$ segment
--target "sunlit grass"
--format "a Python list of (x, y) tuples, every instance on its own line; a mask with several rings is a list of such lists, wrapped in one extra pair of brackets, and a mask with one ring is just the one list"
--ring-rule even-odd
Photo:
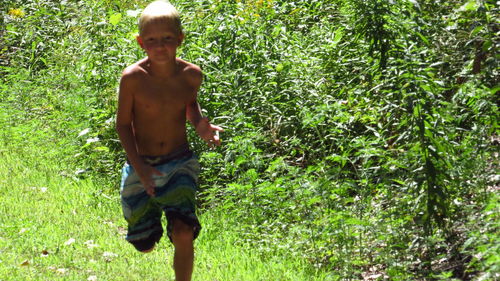
[[(90, 179), (82, 180), (66, 176), (62, 173), (64, 164), (57, 160), (56, 146), (52, 143), (34, 142), (23, 147), (6, 143), (8, 135), (4, 135), (0, 142), (0, 211), (0, 275), (2, 280), (173, 280), (172, 259), (173, 247), (165, 237), (155, 251), (148, 254), (137, 253), (124, 239), (125, 223), (121, 214), (118, 191), (111, 195), (102, 192), (98, 182)], [(214, 210), (201, 214), (204, 229), (196, 242), (196, 262), (193, 280), (205, 281), (242, 280), (328, 280), (310, 269), (306, 262), (284, 256), (264, 258), (250, 247), (242, 247), (238, 233), (234, 232), (230, 215)]]

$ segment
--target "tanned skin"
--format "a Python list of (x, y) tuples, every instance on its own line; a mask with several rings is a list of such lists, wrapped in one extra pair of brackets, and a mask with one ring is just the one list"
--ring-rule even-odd
[[(190, 120), (199, 136), (211, 146), (221, 144), (217, 133), (224, 130), (220, 127), (210, 124), (207, 118), (202, 116), (201, 110), (197, 100), (197, 94), (202, 81), (202, 72), (199, 67), (176, 57), (176, 51), (184, 39), (184, 35), (173, 22), (153, 22), (146, 26), (142, 32), (137, 38), (138, 43), (148, 56), (125, 69), (122, 74), (119, 91), (119, 98), (116, 127), (120, 140), (130, 163), (134, 168), (147, 192), (150, 196), (154, 196), (154, 186), (153, 175), (163, 175), (160, 171), (147, 164), (140, 157), (144, 155), (153, 156), (165, 155), (172, 152), (187, 143), (186, 120)], [(174, 267), (176, 274), (176, 280), (190, 280), (193, 267), (193, 229), (181, 221), (176, 219), (173, 224), (172, 240), (175, 247), (174, 262)]]

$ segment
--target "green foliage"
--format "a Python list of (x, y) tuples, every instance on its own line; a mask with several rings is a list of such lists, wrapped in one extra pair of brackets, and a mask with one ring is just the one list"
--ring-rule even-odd
[[(495, 223), (499, 220), (491, 211), (494, 184), (489, 180), (497, 168), (498, 128), (498, 9), (492, 1), (357, 1), (271, 1), (179, 0), (173, 2), (181, 11), (186, 39), (179, 53), (181, 57), (202, 67), (206, 76), (198, 99), (212, 122), (225, 128), (222, 147), (210, 151), (191, 129), (188, 136), (202, 163), (201, 209), (228, 212), (235, 219), (232, 227), (241, 234), (240, 244), (251, 245), (263, 256), (281, 253), (301, 258), (344, 279), (378, 275), (397, 280), (425, 278), (471, 278), (475, 276), (495, 276), (497, 256), (488, 248), (496, 242)], [(0, 53), (3, 81), (1, 99), (13, 109), (13, 122), (40, 118), (47, 129), (56, 131), (64, 144), (64, 157), (73, 164), (72, 176), (101, 178), (104, 192), (114, 192), (124, 155), (114, 132), (117, 84), (122, 69), (143, 56), (134, 39), (136, 18), (144, 1), (77, 1), (61, 3), (41, 0), (21, 1), (9, 0), (1, 12), (5, 26)], [(476, 218), (485, 224), (473, 224)]]

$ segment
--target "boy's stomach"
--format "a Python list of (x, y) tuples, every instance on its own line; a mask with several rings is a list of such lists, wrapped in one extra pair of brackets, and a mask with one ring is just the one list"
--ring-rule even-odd
[(143, 133), (142, 135), (135, 133), (138, 153), (141, 155), (154, 156), (158, 156), (168, 154), (174, 152), (181, 147), (186, 146), (187, 142), (187, 138), (184, 127), (184, 131), (181, 133), (177, 133), (170, 131), (159, 131), (153, 134), (144, 135)]

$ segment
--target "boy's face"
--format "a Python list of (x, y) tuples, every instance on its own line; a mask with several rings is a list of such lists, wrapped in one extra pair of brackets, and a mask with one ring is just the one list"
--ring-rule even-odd
[(184, 34), (172, 23), (166, 22), (153, 22), (146, 25), (142, 33), (137, 38), (137, 40), (142, 49), (144, 49), (147, 54), (149, 59), (159, 63), (172, 61), (176, 55), (176, 50), (181, 44), (184, 38)]

